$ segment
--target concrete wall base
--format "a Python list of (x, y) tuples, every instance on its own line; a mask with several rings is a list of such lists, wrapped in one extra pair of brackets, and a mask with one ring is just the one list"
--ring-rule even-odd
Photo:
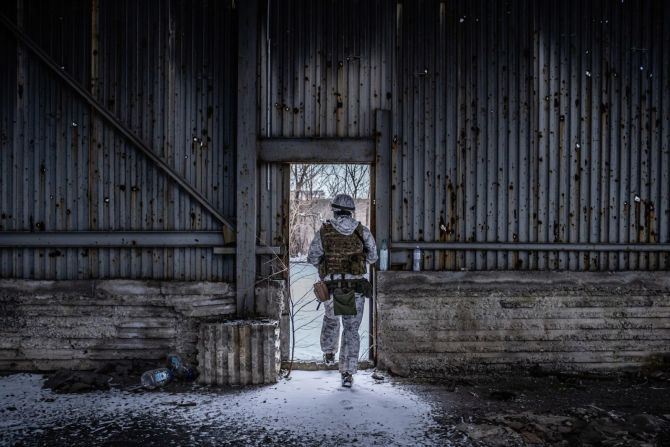
[(189, 363), (195, 360), (198, 323), (206, 319), (232, 317), (236, 311), (234, 287), (227, 283), (195, 282), (108, 280), (56, 281), (0, 280), (0, 370), (21, 371), (52, 370), (63, 368), (80, 369), (93, 369), (108, 363), (143, 361), (162, 366), (168, 352), (179, 352)]
[(621, 272), (615, 273), (565, 272), (406, 272), (391, 271), (377, 273), (377, 358), (379, 366), (401, 375), (413, 374), (438, 376), (456, 373), (538, 366), (553, 370), (620, 370), (626, 368), (638, 368), (662, 362), (670, 356), (670, 276), (665, 272)]

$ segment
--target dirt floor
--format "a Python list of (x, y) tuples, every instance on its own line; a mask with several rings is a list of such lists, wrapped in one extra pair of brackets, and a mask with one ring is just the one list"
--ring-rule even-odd
[(76, 376), (74, 380), (62, 373), (49, 383), (56, 391), (44, 387), (46, 377), (34, 374), (16, 374), (0, 377), (0, 445), (65, 445), (70, 446), (113, 445), (405, 445), (473, 446), (518, 445), (670, 446), (670, 378), (667, 374), (615, 376), (567, 374), (546, 374), (538, 370), (524, 373), (476, 377), (455, 377), (450, 380), (384, 378), (378, 381), (372, 371), (359, 372), (353, 389), (340, 388), (337, 371), (294, 371), (290, 380), (283, 379), (274, 386), (230, 389), (213, 389), (190, 384), (172, 384), (160, 391), (137, 390), (131, 374), (118, 378), (112, 372), (103, 379), (100, 375)]

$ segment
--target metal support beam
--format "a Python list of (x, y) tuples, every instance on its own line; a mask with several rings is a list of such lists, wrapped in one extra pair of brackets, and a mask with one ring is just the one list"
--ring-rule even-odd
[(238, 317), (248, 316), (253, 312), (256, 274), (256, 261), (257, 193), (256, 189), (257, 175), (257, 135), (258, 129), (257, 82), (258, 24), (258, 0), (247, 0), (237, 3), (238, 42), (237, 87), (237, 171), (236, 175), (237, 193), (236, 272), (237, 306)]
[[(391, 111), (378, 109), (375, 112), (375, 163), (370, 171), (374, 173), (373, 186), (373, 209), (375, 238), (379, 249), (384, 240), (389, 241), (390, 228), (391, 178)], [(372, 274), (375, 293), (371, 300), (371, 309), (369, 317), (370, 330), (369, 335), (369, 356), (376, 361), (377, 314), (376, 310), (376, 277)]]
[[(276, 246), (257, 246), (255, 251), (256, 255), (266, 255), (281, 256), (283, 251), (282, 247)], [(220, 255), (227, 255), (236, 254), (237, 252), (236, 247), (214, 247), (213, 254)]]
[(286, 163), (375, 163), (375, 141), (371, 138), (272, 138), (259, 140), (259, 159), (265, 162)]
[(375, 183), (375, 194), (374, 201), (376, 225), (375, 230), (377, 244), (380, 245), (383, 240), (389, 240), (390, 226), (390, 213), (391, 191), (390, 181), (391, 175), (391, 115), (390, 111), (377, 109), (375, 116), (376, 137), (375, 140), (376, 150)]
[(484, 242), (404, 242), (394, 242), (391, 247), (395, 250), (420, 248), (426, 250), (459, 250), (476, 251), (491, 250), (514, 251), (582, 251), (586, 252), (590, 251), (603, 252), (666, 252), (670, 251), (670, 244), (608, 243), (506, 243)]
[(15, 35), (22, 44), (29, 49), (59, 78), (71, 88), (101, 116), (106, 120), (122, 135), (135, 146), (164, 173), (223, 224), (235, 229), (234, 225), (227, 220), (204, 196), (174, 170), (160, 157), (145, 144), (132, 130), (128, 129), (125, 125), (103, 106), (85, 89), (73, 78), (62, 69), (29, 37), (9, 19), (5, 15), (0, 13), (0, 22)]
[(122, 231), (115, 232), (91, 231), (85, 232), (0, 232), (0, 247), (5, 248), (108, 248), (131, 247), (170, 247), (174, 248), (183, 247), (214, 247), (224, 245), (224, 239), (222, 233), (218, 231)]

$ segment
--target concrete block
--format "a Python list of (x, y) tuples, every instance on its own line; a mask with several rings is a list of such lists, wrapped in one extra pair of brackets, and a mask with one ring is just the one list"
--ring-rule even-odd
[(546, 369), (619, 369), (643, 366), (656, 356), (670, 353), (670, 345), (666, 342), (670, 328), (670, 275), (662, 272), (408, 272), (389, 271), (377, 273), (377, 359), (380, 366), (401, 375), (415, 374), (437, 376), (464, 371), (498, 370), (539, 365)]
[(202, 323), (199, 333), (200, 337), (198, 341), (199, 377), (199, 383), (209, 385), (243, 385), (276, 383), (280, 368), (279, 355), (279, 329), (277, 320), (237, 320), (218, 322)]
[(95, 281), (91, 280), (69, 281), (0, 280), (0, 344), (11, 343), (7, 348), (0, 347), (0, 364), (4, 370), (50, 370), (64, 367), (70, 369), (86, 369), (95, 368), (109, 362), (119, 362), (137, 358), (162, 365), (168, 352), (179, 352), (189, 363), (195, 360), (198, 325), (200, 318), (220, 318), (232, 317), (236, 311), (234, 291), (228, 283), (176, 283), (172, 285), (161, 281), (116, 280)]

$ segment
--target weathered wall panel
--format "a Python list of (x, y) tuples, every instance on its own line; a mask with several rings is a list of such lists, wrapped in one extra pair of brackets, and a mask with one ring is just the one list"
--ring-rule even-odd
[(198, 325), (208, 318), (223, 318), (233, 316), (236, 310), (235, 291), (231, 284), (208, 282), (174, 282), (111, 280), (105, 281), (39, 281), (5, 280), (0, 283), (0, 370), (50, 370), (62, 368), (85, 369), (95, 368), (109, 362), (140, 360), (162, 364), (168, 352), (178, 352), (191, 362), (195, 361)]
[(625, 272), (610, 274), (583, 272), (558, 273), (520, 272), (379, 272), (377, 278), (377, 301), (378, 323), (377, 354), (380, 365), (400, 374), (449, 374), (461, 370), (505, 369), (538, 365), (544, 368), (557, 370), (576, 369), (613, 369), (644, 366), (670, 354), (670, 282), (665, 274), (654, 272)]
[[(148, 1), (63, 1), (49, 2), (19, 1), (19, 25), (69, 74), (75, 78), (227, 217), (235, 214), (234, 162), (235, 16), (227, 2)], [(222, 226), (92, 111), (28, 52), (2, 28), (2, 51), (12, 63), (2, 65), (2, 84), (8, 95), (3, 95), (0, 212), (0, 229), (11, 231), (220, 230)], [(197, 280), (232, 280), (233, 258), (212, 255), (211, 249), (181, 249), (2, 250), (1, 277), (62, 279), (85, 278), (151, 278)]]
[[(667, 178), (670, 167), (667, 91), (670, 86), (668, 49), (670, 12), (667, 2), (587, 2), (422, 1), (399, 3), (393, 110), (395, 140), (392, 195), (393, 241), (669, 243), (670, 195)], [(669, 253), (507, 252), (484, 251), (448, 252), (424, 252), (424, 269), (502, 269), (653, 270), (670, 268)]]
[(395, 8), (394, 2), (380, 0), (352, 0), (321, 2), (305, 0), (271, 1), (270, 18), (269, 70), (266, 64), (268, 57), (266, 40), (261, 71), (260, 111), (261, 135), (276, 137), (371, 137), (374, 127), (374, 109), (390, 108), (392, 95), (391, 72), (392, 38)]
[[(272, 1), (269, 40), (260, 69), (263, 86), (269, 78), (269, 88), (260, 92), (263, 136), (370, 136), (374, 132), (372, 116), (375, 108), (391, 109), (393, 125), (391, 197), (377, 197), (392, 204), (392, 241), (624, 243), (668, 243), (670, 239), (670, 137), (669, 78), (670, 5), (660, 0), (638, 2), (596, 1), (461, 1), (363, 2), (353, 0), (333, 2)], [(653, 270), (670, 268), (669, 253), (537, 252), (533, 251), (425, 251), (424, 268), (431, 270), (560, 269), (579, 270)]]

